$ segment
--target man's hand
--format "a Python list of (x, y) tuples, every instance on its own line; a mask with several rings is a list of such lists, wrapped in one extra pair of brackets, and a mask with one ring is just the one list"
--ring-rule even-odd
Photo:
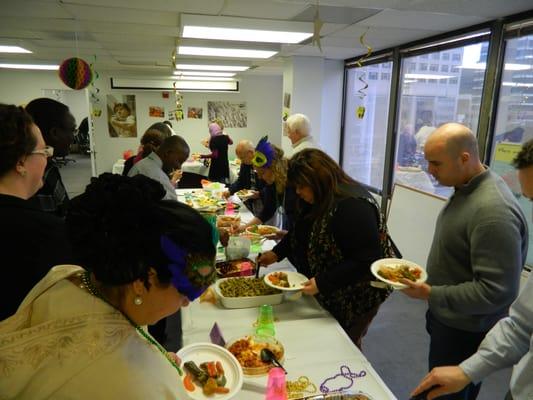
[(225, 199), (226, 199), (231, 196), (231, 193), (229, 191), (225, 191), (222, 193), (222, 197)]
[(438, 367), (433, 369), (430, 373), (425, 376), (418, 386), (411, 394), (411, 396), (415, 396), (433, 387), (433, 389), (429, 391), (426, 398), (431, 400), (440, 396), (457, 392), (461, 390), (472, 381), (470, 379), (459, 366), (448, 366), (446, 367)]
[(257, 260), (258, 264), (262, 265), (263, 266), (267, 266), (272, 264), (278, 261), (278, 258), (275, 252), (271, 251), (267, 251), (267, 252), (261, 254), (261, 255)]
[(304, 288), (303, 286), (302, 292), (307, 295), (315, 295), (319, 293), (319, 291), (314, 277), (309, 280), (303, 283)]
[(171, 178), (171, 182), (175, 187), (178, 182), (179, 182), (181, 178), (183, 173), (181, 169), (176, 169), (172, 174), (170, 180)]
[(430, 295), (431, 290), (431, 286), (425, 283), (420, 283), (411, 281), (407, 279), (400, 279), (400, 283), (404, 284), (408, 286), (408, 288), (402, 290), (406, 295), (410, 297), (424, 300), (428, 300)]

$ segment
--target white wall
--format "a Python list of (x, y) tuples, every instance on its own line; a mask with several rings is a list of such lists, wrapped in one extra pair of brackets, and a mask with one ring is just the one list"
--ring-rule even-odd
[[(111, 170), (114, 162), (122, 156), (123, 151), (129, 149), (136, 151), (140, 138), (147, 127), (155, 122), (162, 121), (167, 118), (148, 117), (148, 107), (152, 105), (165, 107), (165, 112), (175, 109), (174, 95), (171, 91), (168, 99), (163, 99), (161, 91), (111, 90), (109, 75), (101, 72), (99, 78), (95, 83), (100, 90), (98, 107), (102, 109), (102, 116), (93, 118), (97, 174)], [(208, 152), (199, 142), (208, 136), (207, 101), (218, 100), (241, 102), (247, 103), (248, 124), (246, 128), (226, 128), (235, 143), (243, 139), (248, 139), (255, 143), (264, 135), (268, 134), (273, 143), (281, 145), (282, 76), (246, 76), (240, 81), (240, 93), (183, 93), (185, 114), (188, 106), (203, 107), (203, 118), (198, 120), (186, 118), (180, 122), (172, 121), (175, 131), (184, 137), (190, 145), (192, 152)], [(65, 101), (72, 101), (76, 104), (72, 110), (79, 123), (86, 114), (78, 110), (78, 104), (82, 99), (81, 92), (70, 91), (59, 79), (55, 71), (21, 71), (0, 69), (0, 102), (20, 105), (28, 103), (32, 99), (45, 96), (55, 98), (60, 94)], [(120, 95), (125, 94), (136, 94), (138, 138), (111, 138), (108, 133), (107, 126), (106, 94)], [(234, 156), (234, 145), (230, 150), (230, 157)], [(52, 90), (69, 91), (54, 94)]]
[[(247, 139), (255, 143), (264, 135), (268, 134), (274, 143), (280, 144), (281, 121), (279, 117), (282, 103), (282, 81), (281, 76), (248, 76), (240, 80), (240, 93), (201, 93), (183, 92), (183, 103), (185, 115), (188, 107), (203, 107), (203, 119), (190, 119), (186, 117), (181, 121), (172, 121), (174, 130), (188, 142), (192, 152), (208, 152), (199, 142), (208, 137), (207, 101), (223, 101), (246, 102), (248, 118), (246, 128), (234, 128), (228, 127), (224, 129), (236, 144), (239, 140)], [(148, 106), (160, 106), (165, 108), (165, 113), (175, 109), (174, 95), (171, 91), (168, 99), (163, 98), (161, 91), (111, 90), (109, 76), (104, 74), (100, 79), (99, 86), (100, 90), (98, 107), (102, 109), (102, 116), (93, 119), (97, 170), (100, 173), (111, 170), (114, 162), (121, 157), (124, 150), (136, 150), (143, 132), (153, 123), (162, 121), (168, 118), (155, 118), (148, 115)], [(132, 94), (136, 95), (138, 138), (111, 138), (108, 133), (107, 122), (106, 97), (109, 93), (113, 95)], [(234, 145), (230, 149), (230, 157), (234, 156)]]
[(340, 153), (340, 137), (341, 127), (342, 105), (344, 66), (343, 60), (330, 60), (326, 59), (324, 66), (324, 79), (322, 87), (322, 115), (320, 127), (320, 135), (319, 142), (322, 149), (338, 162)]

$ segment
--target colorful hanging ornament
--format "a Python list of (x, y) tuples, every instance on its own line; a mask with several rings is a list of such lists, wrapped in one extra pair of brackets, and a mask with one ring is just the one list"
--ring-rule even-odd
[[(359, 37), (359, 41), (362, 46), (366, 48), (367, 51), (366, 54), (359, 58), (356, 63), (355, 63), (357, 67), (362, 68), (365, 61), (369, 58), (373, 51), (372, 47), (365, 42), (365, 38), (368, 31), (368, 27), (367, 30)], [(363, 86), (357, 91), (359, 99), (363, 101), (366, 96), (366, 90), (369, 86), (367, 81), (365, 79), (365, 72), (363, 72), (357, 77)], [(364, 117), (366, 109), (363, 105), (357, 107), (356, 114), (357, 118), (361, 119)]]
[(59, 76), (62, 82), (69, 87), (76, 90), (80, 90), (85, 88), (93, 81), (93, 73), (88, 63), (82, 59), (75, 57), (64, 60), (61, 64), (59, 70)]

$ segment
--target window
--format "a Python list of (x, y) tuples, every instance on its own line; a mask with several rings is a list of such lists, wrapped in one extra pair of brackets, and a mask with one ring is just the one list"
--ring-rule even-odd
[[(456, 73), (439, 75), (436, 71), (447, 72), (449, 65), (445, 55), (451, 53), (435, 52), (428, 54), (432, 60), (437, 60), (435, 53), (439, 55), (439, 62), (432, 63), (427, 73), (414, 73), (410, 74), (402, 69), (401, 84), (401, 92), (397, 125), (399, 134), (397, 139), (395, 181), (417, 188), (424, 191), (444, 196), (448, 196), (454, 189), (441, 186), (427, 171), (427, 163), (424, 158), (423, 149), (427, 137), (441, 124), (454, 121), (462, 123), (468, 126), (476, 133), (480, 108), (480, 99), (485, 72), (486, 52), (483, 56), (484, 46), (488, 46), (488, 42), (483, 42), (454, 49), (452, 55), (470, 65), (483, 66), (479, 69), (457, 68)], [(409, 63), (413, 61), (414, 57), (405, 57), (401, 63)]]
[(389, 74), (391, 73), (382, 73), (381, 76), (381, 80), (390, 80), (391, 75)]
[(378, 78), (378, 73), (376, 72), (369, 72), (368, 76), (370, 80), (377, 80)]
[[(501, 158), (498, 150), (505, 149), (505, 154), (511, 154), (511, 159), (520, 148), (520, 145), (530, 139), (533, 131), (533, 76), (523, 72), (527, 71), (526, 66), (533, 69), (533, 60), (524, 49), (528, 47), (527, 42), (529, 38), (529, 47), (532, 47), (533, 34), (524, 37), (506, 40), (504, 66), (500, 88), (490, 162), (491, 169), (502, 176), (519, 202), (527, 220), (532, 221), (532, 209), (531, 202), (522, 195), (516, 171), (508, 162), (509, 158)], [(526, 264), (533, 265), (533, 252), (528, 252)], [(530, 232), (529, 244), (533, 247), (533, 232)]]
[(385, 69), (386, 69), (390, 70), (392, 66), (392, 62), (389, 62), (382, 64), (382, 68)]
[(445, 52), (445, 53), (442, 54), (442, 60), (448, 61), (450, 58), (450, 54)]
[[(352, 177), (362, 183), (380, 190), (382, 190), (387, 129), (387, 123), (391, 82), (390, 73), (383, 73), (381, 80), (371, 82), (365, 91), (366, 95), (361, 99), (358, 92), (363, 87), (363, 83), (359, 81), (359, 77), (367, 71), (370, 66), (349, 69), (347, 74), (344, 131), (343, 133), (342, 168)], [(363, 118), (357, 118), (357, 109), (362, 106), (366, 108)], [(389, 78), (383, 79), (384, 74)]]
[(433, 53), (431, 57), (431, 59), (436, 60), (440, 60), (440, 54), (438, 51), (437, 53)]
[(451, 72), (459, 72), (460, 68), (459, 70), (458, 66), (452, 66), (451, 68)]
[(424, 63), (421, 63), (420, 66), (420, 71), (427, 71), (428, 67), (428, 64)]
[(408, 62), (406, 67), (408, 72), (415, 72), (416, 68), (416, 63), (412, 62), (409, 63)]
[(457, 53), (453, 53), (452, 56), (452, 61), (461, 61), (461, 54)]
[(419, 57), (422, 59), (426, 59), (427, 61), (428, 57), (429, 59), (428, 54), (424, 54)]

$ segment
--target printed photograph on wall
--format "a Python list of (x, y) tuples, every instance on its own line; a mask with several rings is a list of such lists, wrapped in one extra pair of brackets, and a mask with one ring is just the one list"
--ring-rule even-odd
[(203, 115), (203, 108), (201, 107), (188, 107), (187, 112), (187, 118), (196, 119), (202, 119)]
[(130, 138), (137, 137), (136, 114), (136, 108), (135, 95), (125, 95), (119, 96), (111, 95), (107, 95), (108, 127), (109, 137)]
[(165, 116), (165, 112), (164, 107), (156, 106), (149, 106), (149, 116), (152, 117), (164, 118)]
[(213, 101), (208, 101), (207, 105), (208, 107), (208, 117), (210, 122), (218, 118), (221, 119), (225, 127), (232, 128), (242, 128), (247, 127), (247, 115), (246, 102)]

